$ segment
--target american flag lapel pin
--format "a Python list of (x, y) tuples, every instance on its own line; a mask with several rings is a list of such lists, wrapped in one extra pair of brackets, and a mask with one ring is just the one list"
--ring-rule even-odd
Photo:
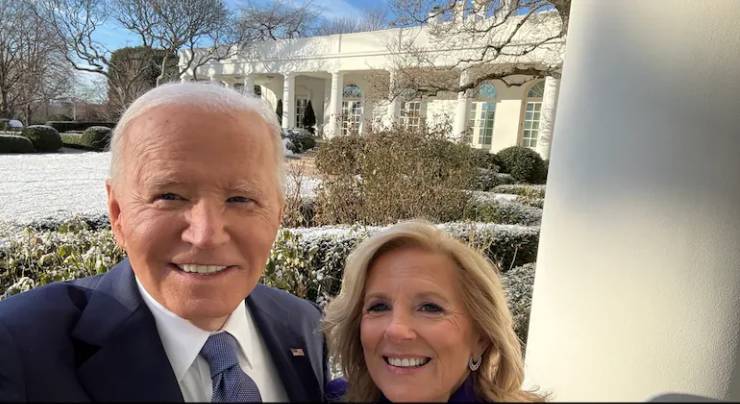
[(303, 349), (299, 348), (291, 348), (290, 350), (293, 357), (305, 356)]

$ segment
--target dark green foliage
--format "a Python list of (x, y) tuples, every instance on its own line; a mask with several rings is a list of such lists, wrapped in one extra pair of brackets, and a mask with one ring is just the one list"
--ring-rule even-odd
[(497, 183), (496, 178), (496, 174), (494, 170), (485, 168), (477, 167), (477, 173), (471, 189), (474, 190), (487, 191), (494, 187)]
[(513, 268), (507, 272), (502, 274), (501, 279), (512, 315), (516, 334), (523, 343), (527, 341), (534, 281), (535, 273), (535, 263), (529, 263)]
[(0, 153), (30, 153), (35, 151), (33, 144), (30, 139), (24, 136), (16, 135), (0, 134)]
[(501, 150), (498, 154), (501, 164), (501, 171), (510, 173), (517, 181), (536, 184), (544, 183), (546, 177), (545, 165), (543, 160), (538, 153), (531, 149), (519, 146), (514, 146)]
[(92, 126), (102, 126), (110, 128), (114, 128), (117, 122), (107, 121), (47, 121), (44, 125), (50, 126), (54, 128), (59, 132), (78, 131), (83, 131), (88, 128)]
[(316, 143), (315, 139), (308, 130), (304, 129), (292, 129), (287, 131), (285, 135), (290, 141), (288, 145), (289, 149), (294, 153), (302, 153), (306, 151), (315, 147)]
[(59, 132), (51, 126), (41, 125), (33, 125), (23, 128), (22, 135), (30, 139), (37, 151), (43, 152), (56, 151), (60, 149), (63, 145)]
[(514, 194), (526, 197), (533, 198), (541, 199), (545, 198), (545, 186), (543, 185), (510, 184), (505, 185), (499, 185), (493, 188), (492, 192), (496, 193), (507, 194)]
[(112, 131), (110, 128), (103, 126), (93, 126), (88, 128), (82, 133), (81, 140), (82, 144), (98, 151), (104, 151), (109, 147)]
[(91, 150), (82, 144), (82, 133), (72, 132), (65, 132), (60, 134), (64, 147), (68, 147), (73, 148), (85, 150)]
[(314, 111), (310, 100), (309, 100), (305, 111), (302, 124), (311, 134), (314, 134), (315, 129), (314, 125), (316, 124), (316, 119)]
[(475, 165), (480, 168), (494, 170), (492, 171), (498, 172), (501, 164), (497, 155), (493, 153), (491, 153), (487, 150), (474, 148), (473, 152), (475, 160)]
[(283, 104), (282, 99), (277, 100), (276, 113), (278, 119), (278, 123), (281, 123), (282, 121), (283, 109)]

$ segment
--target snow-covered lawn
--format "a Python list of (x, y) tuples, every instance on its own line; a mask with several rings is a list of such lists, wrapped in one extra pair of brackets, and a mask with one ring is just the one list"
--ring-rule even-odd
[[(0, 154), (0, 222), (13, 222), (20, 224), (51, 217), (64, 217), (76, 214), (87, 215), (98, 215), (106, 213), (106, 198), (104, 182), (107, 176), (111, 153), (79, 152), (66, 148), (63, 153), (39, 154)], [(308, 177), (303, 179), (301, 194), (311, 196), (318, 183), (317, 178)]]

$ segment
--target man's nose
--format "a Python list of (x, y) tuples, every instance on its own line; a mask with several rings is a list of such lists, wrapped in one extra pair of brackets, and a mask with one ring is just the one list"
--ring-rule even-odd
[(230, 239), (225, 227), (226, 223), (222, 207), (217, 204), (204, 201), (199, 201), (189, 210), (187, 220), (187, 226), (182, 235), (182, 239), (197, 248), (206, 249), (215, 247), (225, 243)]
[(416, 335), (413, 324), (410, 317), (404, 313), (400, 313), (395, 309), (392, 317), (386, 328), (385, 333), (388, 338), (394, 341), (402, 341), (414, 339)]

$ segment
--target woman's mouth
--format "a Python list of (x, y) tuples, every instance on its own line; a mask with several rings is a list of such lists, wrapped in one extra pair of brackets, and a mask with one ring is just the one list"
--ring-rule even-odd
[(424, 357), (403, 358), (383, 356), (384, 359), (387, 364), (395, 367), (404, 368), (416, 368), (421, 367), (427, 364), (432, 358)]

